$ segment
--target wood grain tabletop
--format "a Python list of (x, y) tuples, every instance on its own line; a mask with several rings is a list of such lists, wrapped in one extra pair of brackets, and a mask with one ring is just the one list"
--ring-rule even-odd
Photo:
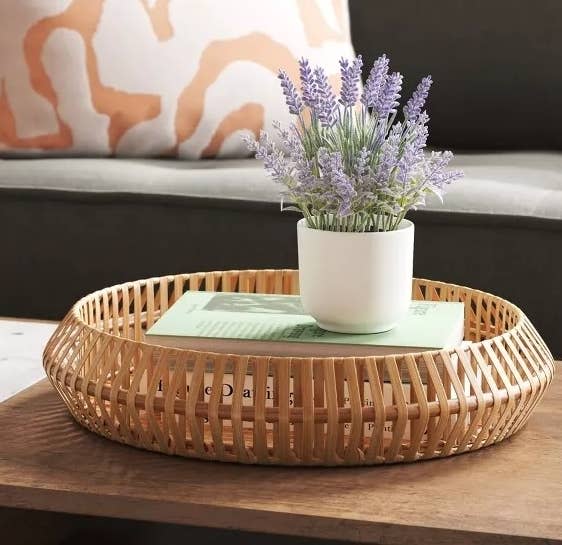
[(522, 432), (496, 446), (446, 459), (391, 466), (364, 468), (292, 468), (248, 466), (188, 460), (139, 450), (105, 440), (81, 428), (73, 421), (47, 380), (37, 384), (0, 405), (0, 502), (2, 506), (250, 531), (378, 544), (499, 544), (562, 543), (562, 377), (557, 375), (548, 393)]

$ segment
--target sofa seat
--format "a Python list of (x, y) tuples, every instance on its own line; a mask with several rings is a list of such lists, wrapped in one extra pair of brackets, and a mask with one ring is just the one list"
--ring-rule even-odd
[[(299, 214), (279, 211), (278, 187), (266, 177), (260, 164), (253, 159), (188, 162), (132, 159), (0, 159), (0, 230), (2, 253), (0, 315), (59, 319), (79, 296), (99, 288), (131, 279), (182, 272), (223, 269), (297, 267), (295, 222)], [(562, 355), (562, 339), (558, 324), (562, 323), (562, 186), (562, 153), (519, 152), (515, 153), (457, 154), (453, 166), (465, 170), (465, 178), (451, 187), (442, 204), (437, 198), (429, 198), (427, 207), (409, 214), (416, 225), (415, 275), (468, 285), (503, 296), (524, 309), (556, 355)]]
[[(122, 193), (237, 200), (274, 203), (279, 201), (279, 186), (266, 177), (260, 162), (252, 159), (185, 161), (150, 159), (85, 159), (4, 160), (0, 162), (0, 188), (65, 191), (84, 193)], [(451, 167), (463, 169), (465, 178), (451, 186), (442, 203), (437, 197), (429, 197), (426, 209), (436, 211), (535, 217), (562, 220), (562, 153), (519, 152), (515, 153), (483, 153), (457, 154)]]

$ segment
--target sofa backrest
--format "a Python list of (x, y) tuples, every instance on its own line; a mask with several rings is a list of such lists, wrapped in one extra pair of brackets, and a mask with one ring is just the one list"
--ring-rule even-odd
[(422, 76), (431, 73), (435, 81), (429, 100), (431, 145), (461, 149), (562, 149), (562, 0), (401, 0), (382, 2), (375, 0), (350, 0), (352, 38), (357, 52), (362, 53), (367, 66), (382, 53), (389, 54), (394, 69), (403, 73), (405, 78), (404, 96), (408, 96)]

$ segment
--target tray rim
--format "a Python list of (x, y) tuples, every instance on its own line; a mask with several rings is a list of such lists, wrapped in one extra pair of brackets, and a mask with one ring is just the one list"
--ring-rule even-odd
[[(521, 330), (526, 323), (534, 329), (531, 322), (521, 308), (508, 300), (492, 293), (462, 285), (419, 277), (414, 277), (412, 282), (428, 282), (445, 287), (450, 287), (460, 290), (464, 290), (492, 298), (510, 308), (516, 314), (518, 320), (516, 324), (499, 335), (479, 341), (471, 341), (471, 345), (480, 345), (509, 337)], [(150, 282), (159, 281), (164, 278), (174, 279), (178, 274), (171, 274), (120, 283), (96, 290), (80, 298), (70, 309), (67, 315), (71, 315), (85, 328), (92, 332), (101, 331), (103, 335), (111, 336), (117, 339), (123, 338), (112, 333), (87, 324), (80, 316), (79, 311), (80, 307), (104, 292), (125, 287), (134, 288), (134, 285), (145, 286)], [(166, 346), (133, 339), (126, 340), (139, 346), (163, 349), (184, 354), (192, 354), (196, 356), (202, 354), (207, 354), (217, 357), (225, 356), (254, 358), (265, 357), (252, 354), (248, 354), (236, 352), (225, 352), (203, 351)], [(298, 269), (232, 269), (232, 270), (189, 273), (179, 273), (180, 276), (219, 274), (230, 273), (234, 274), (245, 273), (266, 272), (279, 270), (285, 273), (298, 273)], [(426, 350), (415, 352), (388, 354), (401, 357), (410, 355), (437, 354), (444, 351), (451, 355), (457, 352), (457, 348), (442, 349)], [(318, 361), (328, 358), (345, 359), (340, 356), (271, 356), (265, 356), (272, 359), (288, 359), (295, 360), (310, 359)], [(384, 358), (384, 356), (374, 355), (370, 356), (348, 356), (358, 360), (372, 358)], [(469, 346), (462, 350), (467, 352)], [(547, 348), (543, 341), (543, 347)]]

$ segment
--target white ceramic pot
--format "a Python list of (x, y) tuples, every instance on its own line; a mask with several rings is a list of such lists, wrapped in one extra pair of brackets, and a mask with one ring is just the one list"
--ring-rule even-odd
[(397, 230), (388, 232), (358, 233), (331, 232), (309, 228), (304, 218), (297, 223), (300, 292), (304, 310), (315, 318), (319, 326), (327, 330), (344, 333), (373, 333), (391, 330), (406, 315), (411, 298), (413, 266), (414, 223), (403, 219)]

